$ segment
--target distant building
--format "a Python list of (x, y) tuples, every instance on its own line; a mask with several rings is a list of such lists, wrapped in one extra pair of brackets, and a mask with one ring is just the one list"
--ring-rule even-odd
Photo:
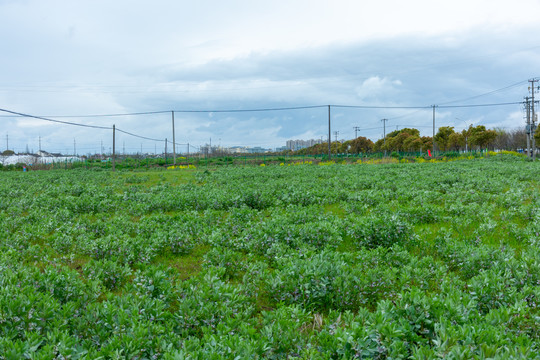
[(251, 148), (247, 148), (247, 152), (250, 153), (264, 153), (272, 151), (270, 150), (272, 149), (267, 149), (260, 147), (249, 147)]
[(212, 146), (208, 144), (206, 144), (200, 147), (200, 151), (202, 154), (213, 155), (221, 155), (225, 153), (228, 153), (228, 149), (220, 146)]
[(232, 154), (247, 153), (248, 151), (246, 147), (238, 146), (228, 147), (228, 152)]
[(43, 150), (39, 150), (37, 153), (37, 156), (44, 157), (50, 157), (54, 156), (54, 155), (48, 152)]
[(286, 148), (294, 151), (310, 147), (317, 144), (321, 144), (323, 140), (319, 139), (315, 140), (316, 139), (312, 139), (308, 140), (288, 140), (286, 143)]
[(260, 147), (233, 146), (231, 147), (220, 147), (214, 146), (210, 147), (208, 144), (201, 146), (200, 151), (202, 154), (213, 155), (236, 154), (256, 153), (260, 153), (271, 152), (271, 149), (268, 149)]

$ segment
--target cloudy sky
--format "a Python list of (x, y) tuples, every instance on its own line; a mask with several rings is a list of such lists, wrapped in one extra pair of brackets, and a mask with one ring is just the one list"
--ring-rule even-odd
[[(358, 134), (375, 140), (383, 136), (382, 118), (387, 118), (386, 132), (404, 127), (418, 127), (424, 136), (432, 133), (432, 105), (437, 105), (436, 126), (454, 126), (458, 131), (470, 124), (512, 129), (524, 126), (522, 105), (464, 106), (521, 102), (528, 93), (528, 79), (540, 77), (539, 0), (458, 0), (450, 1), (428, 0), (332, 0), (243, 1), (125, 0), (0, 0), (0, 109), (87, 125), (118, 128), (136, 135), (162, 140), (172, 138), (171, 110), (175, 110), (176, 142), (198, 146), (212, 140), (212, 144), (272, 147), (283, 146), (288, 139), (326, 138), (328, 134), (328, 104), (361, 107), (335, 107), (331, 108), (332, 132), (338, 131), (338, 139), (352, 139), (355, 135), (354, 127), (359, 127)], [(109, 150), (112, 145), (112, 130), (81, 127), (16, 116), (0, 113), (0, 149), (5, 149), (7, 140), (14, 151), (38, 150), (40, 138), (42, 149), (59, 152), (86, 154)], [(163, 152), (164, 142), (147, 140), (119, 133), (117, 137), (118, 151)], [(217, 111), (320, 106), (306, 109), (248, 112), (221, 112)], [(88, 115), (145, 113), (155, 114), (92, 117)]]

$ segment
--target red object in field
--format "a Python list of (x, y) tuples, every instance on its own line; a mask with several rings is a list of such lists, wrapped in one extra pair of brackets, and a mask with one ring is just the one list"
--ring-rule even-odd
[(431, 157), (432, 155), (431, 156), (431, 152), (428, 148), (428, 156)]

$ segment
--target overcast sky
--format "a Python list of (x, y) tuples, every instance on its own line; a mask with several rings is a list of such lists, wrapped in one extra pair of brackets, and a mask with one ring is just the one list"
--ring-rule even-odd
[[(419, 128), (423, 135), (432, 135), (432, 105), (437, 105), (436, 126), (453, 126), (459, 131), (469, 124), (514, 129), (525, 125), (520, 104), (482, 107), (447, 107), (443, 106), (494, 104), (523, 101), (528, 92), (528, 79), (540, 76), (539, 0), (460, 0), (448, 1), (408, 0), (259, 1), (109, 0), (0, 0), (0, 108), (12, 111), (83, 124), (109, 127), (114, 124), (121, 130), (156, 139), (172, 139), (171, 110), (208, 110), (278, 108), (336, 104), (380, 107), (376, 109), (332, 107), (332, 131), (339, 131), (338, 139), (351, 139), (355, 136), (354, 126), (360, 127), (358, 134), (375, 140), (384, 136), (381, 119), (387, 118), (387, 132), (406, 126)], [(281, 146), (289, 139), (327, 138), (327, 107), (299, 110), (229, 113), (215, 112), (175, 113), (176, 142), (199, 146), (212, 140), (212, 144), (272, 147)], [(2, 114), (0, 149), (5, 149), (7, 134), (10, 148), (18, 152), (38, 149), (40, 137), (43, 150), (73, 153), (74, 142), (79, 154), (100, 152), (101, 142), (106, 152), (112, 145), (112, 131), (79, 127)], [(164, 143), (140, 139), (121, 133), (117, 137), (118, 151), (162, 152)], [(107, 117), (86, 117), (95, 114), (117, 114), (167, 111), (160, 114)]]

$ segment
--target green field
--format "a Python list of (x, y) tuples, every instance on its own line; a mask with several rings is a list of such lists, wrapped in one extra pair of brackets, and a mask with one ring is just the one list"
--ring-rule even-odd
[(487, 158), (435, 163), (270, 166), (130, 172), (91, 171), (86, 169), (0, 173), (0, 359), (459, 359), (540, 359), (540, 165), (512, 155), (498, 155)]

